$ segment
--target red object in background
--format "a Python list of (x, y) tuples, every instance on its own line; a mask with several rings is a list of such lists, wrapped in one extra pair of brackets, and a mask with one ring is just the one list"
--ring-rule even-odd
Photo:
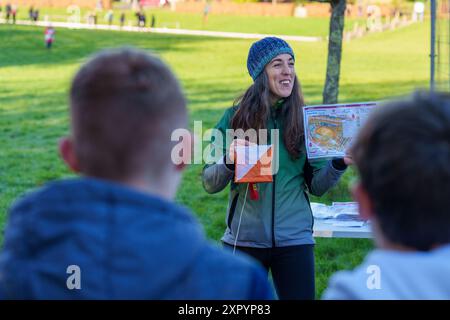
[(258, 186), (254, 183), (249, 183), (250, 195), (250, 199), (254, 200), (258, 200), (259, 199), (259, 195), (257, 187)]
[(47, 27), (45, 30), (45, 42), (48, 43), (52, 43), (54, 41), (55, 31), (53, 27)]

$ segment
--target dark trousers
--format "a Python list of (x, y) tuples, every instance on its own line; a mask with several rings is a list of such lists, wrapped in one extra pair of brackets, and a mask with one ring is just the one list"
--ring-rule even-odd
[[(259, 261), (268, 272), (270, 270), (279, 300), (315, 300), (315, 283), (314, 260), (314, 245), (297, 245), (284, 247), (266, 248), (236, 247), (236, 249), (249, 255)], [(226, 243), (223, 244), (227, 248), (233, 251), (233, 246)]]

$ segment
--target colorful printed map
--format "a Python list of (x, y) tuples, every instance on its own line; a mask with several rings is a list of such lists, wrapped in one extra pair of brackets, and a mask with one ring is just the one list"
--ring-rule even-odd
[(336, 157), (343, 157), (350, 146), (354, 138), (372, 110), (376, 105), (375, 101), (367, 103), (360, 103), (346, 104), (328, 105), (308, 106), (304, 108), (304, 117), (305, 137), (307, 153), (309, 159), (327, 158)]

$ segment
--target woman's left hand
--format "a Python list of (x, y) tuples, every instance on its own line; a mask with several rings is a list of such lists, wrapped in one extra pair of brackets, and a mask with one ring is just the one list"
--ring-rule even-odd
[(355, 164), (354, 163), (353, 159), (351, 155), (347, 154), (348, 155), (345, 155), (343, 159), (344, 159), (344, 163), (348, 166), (351, 165)]

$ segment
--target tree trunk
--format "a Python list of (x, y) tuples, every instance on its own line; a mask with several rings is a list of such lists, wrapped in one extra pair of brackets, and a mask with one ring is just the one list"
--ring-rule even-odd
[(328, 56), (326, 78), (323, 94), (323, 104), (334, 104), (338, 102), (339, 83), (340, 69), (344, 23), (346, 4), (346, 0), (331, 0), (330, 2), (332, 10), (330, 21), (328, 50)]

